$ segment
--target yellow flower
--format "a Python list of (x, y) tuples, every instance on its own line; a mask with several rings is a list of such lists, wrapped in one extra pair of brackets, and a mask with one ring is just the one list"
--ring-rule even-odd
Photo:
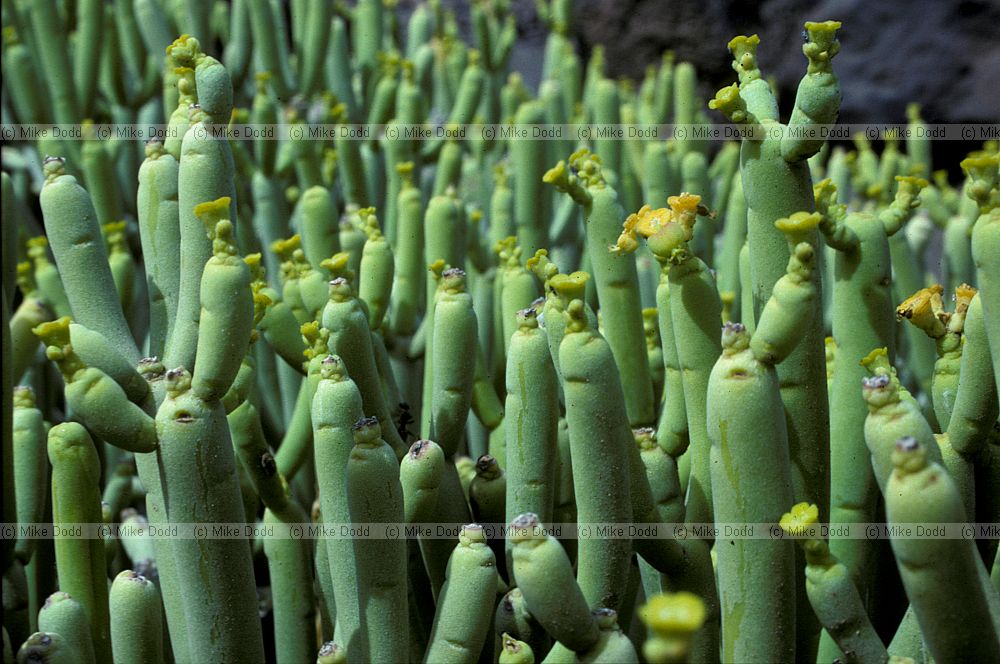
[(628, 253), (634, 252), (638, 247), (638, 236), (648, 238), (655, 234), (671, 217), (671, 212), (668, 208), (651, 209), (649, 205), (645, 205), (636, 213), (630, 214), (623, 223), (623, 230), (616, 243), (610, 247), (611, 251), (617, 253), (623, 252)]
[(650, 237), (656, 233), (668, 222), (672, 219), (672, 213), (670, 209), (666, 208), (651, 209), (649, 205), (645, 205), (639, 211), (636, 216), (635, 226), (636, 232), (644, 237)]
[(955, 309), (955, 314), (963, 314), (966, 312), (971, 301), (977, 292), (976, 288), (964, 283), (955, 288), (955, 300), (956, 304)]
[(699, 206), (702, 198), (699, 195), (687, 193), (686, 192), (676, 196), (670, 196), (668, 199), (668, 204), (675, 215), (691, 214), (693, 215), (699, 213)]
[(693, 633), (699, 629), (704, 622), (706, 610), (702, 599), (692, 593), (683, 591), (676, 593), (660, 593), (652, 596), (645, 605), (639, 609), (640, 617), (650, 630), (658, 637), (665, 638)]
[(785, 532), (794, 535), (809, 535), (815, 530), (815, 526), (818, 522), (818, 509), (816, 505), (805, 502), (801, 502), (793, 506), (789, 512), (784, 514), (778, 523)]
[(945, 327), (940, 318), (943, 311), (941, 294), (944, 290), (940, 284), (935, 284), (914, 293), (896, 308), (896, 316), (898, 320), (906, 319), (933, 338), (939, 338), (946, 332)]

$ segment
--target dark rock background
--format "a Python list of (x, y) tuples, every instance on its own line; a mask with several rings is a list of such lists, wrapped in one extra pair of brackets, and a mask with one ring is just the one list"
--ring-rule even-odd
[[(586, 58), (596, 43), (605, 45), (608, 76), (641, 79), (647, 65), (658, 63), (664, 50), (673, 50), (677, 59), (694, 63), (701, 78), (701, 92), (707, 101), (718, 88), (736, 81), (726, 44), (734, 35), (758, 33), (761, 38), (759, 57), (764, 75), (776, 77), (786, 106), (790, 103), (807, 62), (800, 51), (804, 21), (840, 20), (842, 50), (834, 62), (844, 92), (841, 119), (846, 122), (902, 122), (907, 103), (920, 102), (928, 122), (996, 122), (1000, 113), (1000, 0), (758, 0), (575, 0), (574, 33), (581, 52)], [(511, 0), (518, 19), (519, 43), (510, 63), (531, 83), (537, 83), (546, 30), (537, 17), (534, 0)], [(444, 0), (455, 11), (462, 28), (468, 28), (468, 3), (461, 0)], [(402, 0), (399, 7), (406, 12), (417, 2)]]
[(596, 43), (605, 44), (610, 75), (640, 76), (647, 63), (655, 62), (662, 51), (671, 48), (679, 58), (693, 62), (703, 78), (706, 100), (718, 88), (735, 80), (725, 43), (734, 35), (757, 33), (762, 38), (758, 54), (764, 76), (776, 76), (785, 105), (789, 104), (807, 62), (801, 52), (803, 22), (837, 19), (844, 24), (840, 34), (842, 48), (834, 63), (844, 92), (841, 119), (846, 122), (891, 122), (903, 120), (906, 104), (914, 100), (923, 106), (926, 120), (933, 122), (995, 122), (1000, 114), (1000, 0), (915, 0), (911, 1), (839, 0), (808, 2), (801, 0), (765, 0), (758, 2), (731, 0), (675, 1), (653, 0), (578, 0), (576, 30), (585, 49)]
[[(758, 33), (761, 38), (759, 58), (764, 76), (775, 77), (780, 91), (782, 110), (787, 116), (807, 61), (801, 52), (803, 22), (833, 19), (843, 22), (840, 38), (842, 48), (834, 63), (844, 94), (841, 122), (904, 122), (907, 103), (920, 102), (925, 121), (951, 123), (1000, 121), (1000, 0), (739, 0), (576, 0), (573, 32), (580, 51), (587, 58), (595, 43), (605, 45), (608, 76), (641, 79), (647, 64), (658, 63), (664, 50), (673, 50), (677, 59), (694, 62), (700, 76), (700, 92), (707, 103), (717, 89), (736, 81), (726, 44), (733, 35)], [(519, 21), (519, 43), (511, 57), (511, 67), (523, 73), (528, 84), (537, 85), (546, 31), (537, 16), (534, 0), (511, 0)], [(934, 141), (934, 161), (958, 174), (957, 162), (969, 151), (979, 146), (961, 141)], [(468, 3), (461, 0), (443, 0), (456, 11), (462, 28), (468, 29)], [(401, 0), (401, 10), (417, 2)], [(717, 113), (709, 113), (714, 120), (725, 121)]]

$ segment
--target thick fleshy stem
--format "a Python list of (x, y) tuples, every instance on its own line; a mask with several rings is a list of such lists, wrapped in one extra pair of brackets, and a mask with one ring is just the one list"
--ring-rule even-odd
[[(784, 276), (774, 285), (772, 297), (762, 311), (752, 338), (741, 325), (727, 323), (722, 334), (723, 353), (712, 372), (708, 393), (709, 430), (712, 441), (712, 479), (717, 521), (722, 522), (774, 522), (784, 509), (777, 497), (792, 498), (791, 442), (784, 427), (774, 427), (782, 409), (776, 365), (787, 357), (795, 346), (796, 332), (807, 324), (814, 312), (813, 304), (817, 296), (812, 280), (816, 260), (814, 247), (803, 240), (817, 225), (819, 215), (800, 213), (774, 223), (785, 236), (792, 252)], [(800, 644), (808, 644), (814, 629), (807, 616), (799, 616), (794, 592), (794, 548), (780, 544), (735, 542), (718, 554), (718, 571), (723, 619), (723, 648), (727, 658), (783, 659), (789, 650), (809, 646), (797, 645), (792, 636), (798, 637)], [(765, 582), (745, 584), (763, 569), (768, 569), (770, 578), (783, 579), (780, 590), (747, 593), (746, 587), (769, 587)], [(771, 615), (775, 623), (785, 625), (782, 638), (748, 637), (765, 629), (757, 615)], [(771, 487), (752, 500), (741, 499), (763, 486)], [(758, 432), (770, 428), (773, 435), (762, 439)], [(800, 593), (798, 603), (801, 607), (807, 600)]]
[[(797, 91), (794, 109), (788, 123), (790, 128), (798, 126), (832, 124), (837, 120), (841, 98), (839, 82), (832, 69), (832, 60), (841, 49), (836, 34), (842, 23), (835, 21), (805, 22), (807, 40), (802, 49), (808, 60), (807, 72), (801, 81)], [(817, 154), (825, 143), (823, 138), (806, 138), (788, 135), (781, 138), (781, 153), (785, 160), (790, 162), (807, 158)]]
[(660, 329), (674, 339), (683, 392), (683, 401), (687, 416), (691, 470), (687, 498), (687, 519), (693, 522), (711, 521), (712, 499), (708, 457), (710, 445), (705, 427), (705, 406), (707, 386), (712, 368), (721, 352), (717, 335), (707, 331), (716, 329), (722, 309), (715, 282), (705, 263), (693, 254), (688, 244), (694, 237), (695, 221), (698, 215), (707, 213), (698, 195), (682, 194), (668, 198), (669, 207), (655, 210), (645, 207), (627, 218), (615, 248), (620, 251), (631, 251), (638, 247), (638, 237), (645, 237), (651, 250), (664, 267), (668, 284), (670, 330)]
[(77, 650), (64, 638), (60, 634), (52, 632), (35, 632), (21, 646), (17, 654), (18, 662), (29, 662), (42, 661), (48, 664), (78, 664), (81, 660), (81, 653)]
[[(1000, 603), (972, 539), (912, 538), (891, 529), (891, 542), (903, 584), (928, 648), (936, 660), (946, 660), (958, 653), (979, 661), (993, 661), (1000, 657)], [(886, 519), (889, 524), (918, 523), (927, 524), (962, 523), (966, 518), (959, 494), (947, 471), (930, 459), (924, 446), (914, 437), (902, 437), (897, 441), (892, 454), (893, 470), (886, 489)], [(943, 606), (951, 607), (944, 613)]]
[[(409, 641), (408, 621), (406, 542), (402, 539), (361, 539), (354, 542), (357, 579), (357, 601), (360, 607), (361, 624), (358, 654), (363, 661), (405, 661)], [(399, 480), (399, 465), (393, 449), (382, 439), (378, 419), (365, 416), (352, 426), (354, 442), (346, 467), (346, 487), (351, 523), (393, 524), (402, 522), (404, 514), (403, 495)]]
[[(375, 359), (369, 322), (363, 305), (353, 292), (351, 281), (346, 276), (338, 276), (329, 282), (329, 300), (322, 311), (321, 326), (331, 331), (327, 346), (331, 353), (339, 356), (356, 383), (363, 397), (366, 411), (374, 413), (380, 423), (386, 423), (382, 433), (400, 459), (406, 452), (406, 446), (395, 427), (389, 425), (393, 421), (382, 387)], [(341, 264), (345, 256), (338, 253), (335, 263), (329, 263), (330, 267), (347, 267)]]
[(598, 641), (591, 649), (584, 653), (575, 653), (560, 643), (556, 643), (546, 657), (546, 662), (553, 662), (566, 661), (567, 659), (588, 661), (605, 661), (623, 664), (638, 664), (639, 660), (635, 647), (627, 636), (623, 633), (618, 624), (618, 613), (610, 609), (597, 609), (591, 613), (599, 629)]
[[(159, 457), (163, 514), (156, 514), (158, 520), (177, 523), (238, 523), (245, 520), (235, 456), (223, 404), (202, 400), (193, 392), (191, 375), (183, 367), (166, 372), (164, 379), (165, 397), (155, 417), (161, 446)], [(243, 540), (218, 540), (170, 539), (172, 571), (164, 568), (165, 556), (158, 554), (167, 618), (173, 634), (178, 623), (183, 626), (175, 638), (184, 639), (191, 657), (201, 660), (226, 659), (227, 654), (238, 650), (253, 658), (264, 658), (260, 623), (257, 614), (250, 546)]]
[[(13, 464), (17, 524), (43, 523), (47, 499), (49, 476), (46, 454), (46, 427), (41, 410), (36, 407), (35, 393), (29, 386), (18, 386), (13, 389)], [(16, 556), (24, 563), (29, 563), (38, 544), (34, 538), (19, 538), (14, 550)]]
[(446, 461), (442, 450), (435, 442), (428, 440), (418, 440), (412, 444), (408, 452), (403, 458), (400, 465), (400, 479), (404, 500), (404, 517), (407, 523), (423, 523), (432, 520), (437, 502), (441, 480)]
[(362, 221), (362, 227), (367, 237), (362, 253), (358, 285), (358, 296), (368, 306), (370, 326), (372, 330), (378, 330), (382, 325), (390, 300), (394, 274), (394, 262), (392, 248), (380, 229), (374, 208), (367, 208), (358, 211), (359, 217)]
[(424, 262), (424, 215), (420, 189), (414, 185), (413, 176), (415, 167), (412, 161), (396, 165), (402, 181), (397, 204), (396, 243), (394, 247), (395, 268), (389, 316), (391, 329), (396, 335), (409, 336), (416, 330), (417, 318), (425, 297), (426, 266)]
[[(518, 330), (512, 335), (507, 355), (505, 415), (507, 423), (505, 428), (506, 448), (506, 522), (512, 521), (517, 515), (527, 512), (536, 513), (543, 522), (551, 521), (555, 494), (555, 469), (557, 461), (556, 440), (559, 414), (558, 395), (558, 381), (549, 349), (546, 331), (539, 329), (538, 316), (534, 309), (525, 309), (518, 313)], [(512, 546), (508, 542), (507, 569), (511, 569), (510, 551)]]
[(139, 452), (150, 452), (156, 449), (158, 443), (155, 422), (143, 409), (130, 401), (123, 388), (105, 372), (95, 367), (86, 366), (71, 345), (70, 318), (63, 318), (37, 327), (33, 330), (46, 346), (46, 356), (56, 364), (65, 381), (65, 395), (67, 402), (73, 408), (75, 416), (85, 423), (89, 429), (106, 441), (128, 451)]
[[(753, 317), (759, 319), (777, 281), (784, 275), (791, 249), (774, 222), (798, 212), (814, 210), (811, 177), (806, 160), (820, 150), (823, 141), (803, 140), (779, 122), (778, 103), (758, 67), (756, 54), (759, 38), (755, 36), (734, 38), (729, 45), (734, 58), (733, 66), (739, 77), (739, 87), (718, 97), (717, 108), (742, 113), (742, 121), (758, 124), (767, 131), (752, 132), (742, 141), (740, 166), (748, 212), (749, 284), (753, 297)], [(813, 315), (791, 355), (778, 369), (790, 443), (796, 497), (825, 507), (828, 503), (829, 413), (826, 395), (823, 317), (819, 270), (811, 276), (816, 292)], [(837, 49), (835, 35), (840, 23), (807, 23), (807, 42), (802, 49), (811, 64), (800, 84), (789, 126), (813, 123), (831, 123), (836, 120), (840, 95), (836, 78), (828, 66)], [(816, 230), (803, 239), (817, 246)], [(751, 318), (751, 311), (740, 311), (745, 322)]]
[[(325, 523), (346, 523), (352, 520), (343, 481), (354, 440), (351, 427), (363, 416), (362, 400), (356, 384), (349, 378), (345, 363), (336, 355), (328, 355), (322, 362), (320, 377), (312, 402), (313, 447), (322, 518)], [(324, 542), (328, 552), (328, 573), (332, 580), (337, 612), (336, 618), (342, 646), (351, 652), (360, 647), (360, 607), (358, 603), (355, 552), (352, 541), (336, 538)]]
[(971, 181), (968, 194), (979, 206), (980, 214), (973, 228), (972, 235), (973, 257), (976, 265), (977, 285), (980, 290), (985, 325), (992, 358), (995, 384), (1000, 385), (1000, 260), (995, 249), (1000, 240), (1000, 198), (997, 194), (997, 183), (1000, 178), (1000, 154), (993, 153), (972, 156), (964, 160), (961, 165), (968, 173)]
[(875, 349), (862, 360), (862, 364), (872, 375), (861, 380), (863, 398), (869, 410), (864, 425), (864, 438), (871, 456), (871, 467), (879, 487), (884, 495), (892, 472), (893, 458), (896, 442), (901, 436), (909, 436), (918, 440), (928, 458), (937, 463), (942, 463), (941, 452), (930, 427), (913, 397), (903, 388), (889, 363), (885, 349)]
[[(499, 302), (494, 313), (500, 317), (493, 329), (501, 334), (503, 355), (508, 355), (512, 336), (519, 327), (518, 312), (530, 306), (539, 294), (537, 281), (534, 275), (526, 268), (521, 259), (522, 250), (514, 236), (508, 236), (494, 245), (494, 251), (499, 255), (499, 269), (497, 274)], [(496, 353), (501, 352), (499, 346)]]
[[(723, 352), (712, 371), (708, 386), (707, 419), (711, 443), (711, 463), (715, 521), (722, 523), (772, 523), (778, 520), (792, 497), (788, 442), (775, 367), (755, 356), (751, 339), (741, 324), (727, 323), (722, 334)], [(789, 541), (734, 541), (717, 550), (717, 570), (722, 618), (722, 657), (724, 661), (787, 661), (795, 651), (795, 600), (794, 549)]]
[(196, 360), (192, 381), (192, 389), (199, 398), (209, 402), (221, 399), (231, 387), (248, 348), (254, 323), (254, 308), (250, 269), (237, 252), (228, 196), (211, 202), (199, 204), (193, 212), (204, 224), (212, 243), (213, 255), (204, 265), (200, 288), (201, 313), (199, 319)]
[(549, 651), (552, 645), (552, 640), (528, 609), (521, 588), (514, 587), (505, 594), (496, 607), (494, 619), (494, 627), (496, 636), (500, 639), (502, 647), (504, 635), (518, 640), (528, 646), (532, 652), (542, 653)]
[[(99, 460), (91, 437), (81, 425), (76, 423), (64, 423), (51, 428), (48, 435), (49, 460), (52, 465), (52, 517), (55, 524), (89, 524), (102, 523)], [(56, 565), (62, 591), (73, 597), (83, 608), (89, 622), (94, 651), (98, 661), (108, 661), (111, 656), (111, 649), (104, 545), (101, 539), (83, 539), (68, 535), (55, 537)]]
[(514, 573), (529, 611), (552, 637), (571, 650), (581, 653), (589, 650), (599, 639), (599, 629), (592, 617), (587, 602), (573, 575), (572, 565), (558, 541), (546, 532), (535, 515), (529, 513), (518, 516), (510, 525), (510, 537), (514, 543), (513, 554)]
[[(579, 523), (626, 523), (632, 519), (628, 446), (633, 446), (622, 394), (622, 389), (609, 346), (589, 323), (582, 300), (574, 300), (568, 305), (567, 330), (559, 346), (559, 353), (572, 459), (573, 480)], [(580, 540), (577, 563), (579, 584), (591, 608), (620, 607), (628, 575), (631, 544), (628, 540), (588, 538)], [(519, 574), (515, 550), (514, 573)]]
[(154, 583), (135, 571), (125, 570), (118, 574), (111, 586), (110, 594), (111, 634), (114, 661), (126, 664), (138, 664), (146, 662), (157, 664), (162, 661), (163, 649), (161, 602), (159, 593)]
[(800, 338), (798, 333), (803, 323), (808, 323), (815, 312), (815, 302), (819, 293), (812, 279), (815, 272), (816, 251), (812, 244), (804, 240), (817, 225), (820, 217), (817, 213), (808, 214), (801, 211), (786, 219), (779, 219), (775, 224), (787, 237), (790, 249), (790, 255), (785, 276), (776, 283), (771, 296), (758, 318), (751, 345), (756, 359), (776, 366), (786, 359), (798, 345)]
[[(289, 537), (267, 538), (264, 543), (264, 551), (267, 558), (273, 601), (275, 648), (278, 662), (292, 664), (303, 660), (311, 654), (311, 639), (315, 638), (316, 612), (312, 582), (313, 554), (310, 542)], [(307, 521), (306, 512), (291, 498), (282, 508), (265, 510), (263, 521), (264, 525), (279, 526), (290, 523), (301, 523)]]
[(943, 289), (938, 283), (913, 294), (896, 308), (897, 320), (905, 319), (935, 340), (938, 354), (931, 385), (932, 389), (931, 395), (936, 419), (941, 430), (947, 431), (958, 385), (962, 351), (962, 340), (966, 315), (971, 300), (977, 292), (973, 287), (963, 284), (957, 288), (954, 296), (955, 312), (945, 312), (941, 296)]
[(421, 410), (421, 435), (427, 438), (430, 434), (431, 404), (434, 375), (431, 370), (434, 352), (434, 321), (439, 281), (444, 269), (452, 267), (461, 269), (465, 262), (464, 256), (467, 244), (466, 229), (462, 207), (454, 195), (433, 196), (427, 206), (424, 221), (424, 269), (429, 269), (435, 278), (426, 279), (426, 313), (415, 337), (423, 335), (425, 344), (422, 405)]
[(26, 243), (27, 255), (31, 261), (34, 272), (34, 279), (41, 297), (45, 304), (59, 317), (71, 315), (71, 307), (57, 267), (50, 261), (48, 252), (49, 242), (45, 235), (28, 238)]
[[(872, 520), (877, 496), (875, 478), (862, 446), (868, 410), (858, 396), (858, 385), (867, 374), (861, 361), (875, 348), (886, 348), (889, 362), (895, 358), (895, 333), (893, 319), (892, 271), (889, 237), (900, 230), (903, 222), (912, 212), (911, 195), (904, 191), (897, 212), (883, 211), (878, 217), (865, 211), (847, 213), (847, 206), (837, 202), (838, 189), (830, 179), (819, 182), (814, 188), (817, 212), (821, 215), (819, 227), (828, 245), (835, 250), (832, 313), (833, 341), (836, 347), (829, 397), (831, 411), (830, 430), (831, 449), (830, 462), (831, 485), (830, 518), (831, 523), (864, 523)], [(870, 582), (874, 548), (864, 541), (831, 536), (829, 545), (832, 552), (852, 573), (863, 597)], [(883, 215), (890, 223), (879, 223)], [(825, 636), (823, 644), (831, 645)], [(822, 511), (824, 503), (816, 503)], [(900, 189), (909, 187), (901, 182)]]
[[(184, 134), (178, 161), (178, 196), (180, 232), (180, 284), (175, 325), (166, 346), (165, 360), (168, 366), (194, 366), (198, 335), (198, 325), (202, 307), (200, 301), (202, 274), (206, 264), (213, 254), (213, 243), (205, 234), (205, 224), (194, 209), (199, 205), (228, 197), (231, 204), (228, 218), (237, 220), (235, 188), (233, 177), (235, 168), (229, 141), (219, 135), (222, 130), (215, 123), (221, 119), (212, 117), (202, 97), (203, 90), (198, 81), (200, 106), (193, 106), (190, 111), (190, 126)], [(227, 217), (219, 216), (222, 210), (216, 209), (214, 221)], [(225, 112), (225, 121), (229, 120), (230, 112), (228, 108)], [(231, 108), (231, 88), (229, 92)]]
[[(62, 16), (54, 0), (43, 0), (30, 6), (31, 21), (34, 31), (34, 41), (38, 44), (37, 53), (41, 59), (40, 63), (45, 82), (52, 99), (52, 112), (56, 122), (70, 124), (78, 122), (80, 118), (78, 98), (74, 86), (74, 71), (69, 55), (69, 43), (66, 29), (62, 21)], [(89, 46), (97, 51), (97, 44)], [(22, 119), (26, 122), (31, 119)]]
[(502, 522), (504, 511), (506, 484), (505, 473), (496, 459), (488, 454), (480, 456), (476, 461), (475, 474), (468, 487), (470, 504), (473, 510), (474, 517), (483, 523), (495, 523)]
[(57, 633), (64, 638), (73, 651), (78, 653), (80, 664), (93, 664), (95, 660), (94, 647), (88, 615), (83, 606), (66, 592), (59, 591), (48, 597), (38, 614), (38, 629), (45, 632)]
[(885, 647), (869, 620), (862, 599), (855, 586), (850, 571), (832, 555), (825, 540), (819, 537), (817, 524), (819, 512), (817, 506), (799, 502), (781, 517), (780, 525), (784, 532), (797, 538), (806, 556), (806, 568), (805, 573), (806, 589), (811, 605), (827, 634), (831, 635), (841, 652), (845, 663), (885, 662), (889, 659)]
[(1000, 406), (997, 396), (997, 386), (993, 377), (992, 362), (984, 317), (981, 297), (978, 293), (971, 299), (966, 315), (963, 333), (962, 354), (959, 375), (961, 379), (958, 384), (947, 431), (950, 443), (956, 452), (966, 457), (974, 457), (989, 449), (987, 441), (997, 419)]
[[(527, 256), (533, 255), (536, 250), (549, 246), (548, 223), (551, 198), (544, 190), (543, 179), (546, 147), (545, 143), (528, 138), (510, 140), (510, 151), (513, 170), (514, 214), (513, 218), (517, 233), (518, 242)], [(531, 101), (521, 104), (514, 121), (523, 125), (541, 124), (546, 121), (542, 104), (536, 101)]]
[(436, 297), (432, 329), (433, 347), (440, 350), (432, 354), (430, 368), (432, 375), (430, 407), (431, 411), (430, 436), (438, 442), (448, 457), (455, 455), (463, 436), (472, 398), (472, 388), (475, 377), (475, 362), (469, 360), (476, 356), (477, 332), (476, 315), (472, 306), (472, 297), (466, 291), (465, 272), (457, 267), (442, 272)]
[(150, 316), (149, 327), (150, 331), (149, 352), (155, 355), (161, 355), (176, 318), (180, 273), (178, 262), (180, 246), (178, 195), (178, 178), (179, 166), (176, 158), (167, 152), (162, 141), (149, 141), (145, 147), (145, 159), (139, 169), (136, 209), (146, 277)]
[(459, 539), (448, 563), (448, 576), (440, 592), (428, 649), (424, 659), (429, 662), (468, 662), (478, 656), (488, 635), (497, 585), (496, 559), (486, 540), (483, 527), (477, 524), (463, 526)]
[(47, 158), (44, 165), (46, 179), (39, 197), (47, 233), (74, 317), (84, 325), (102, 334), (132, 362), (137, 364), (140, 355), (125, 319), (108, 262), (107, 252), (94, 207), (89, 195), (66, 170), (64, 162), (61, 158)]
[(645, 358), (634, 351), (644, 345), (639, 285), (634, 256), (607, 250), (618, 238), (625, 214), (616, 191), (604, 179), (599, 158), (584, 149), (571, 154), (568, 163), (560, 162), (545, 174), (544, 181), (571, 196), (583, 209), (586, 226), (586, 244), (600, 307), (603, 311), (604, 332), (612, 351), (622, 384), (626, 386), (626, 405), (630, 426), (648, 426), (655, 420), (651, 378)]
[[(294, 662), (308, 656), (309, 635), (314, 628), (315, 616), (311, 578), (312, 558), (311, 547), (308, 541), (282, 537), (265, 539), (263, 549), (268, 560), (273, 598), (276, 649), (280, 660)], [(279, 466), (267, 445), (256, 410), (251, 403), (246, 402), (227, 416), (240, 463), (255, 491), (266, 507), (263, 522), (268, 525), (301, 524), (307, 520), (306, 514), (296, 501), (290, 497), (285, 479), (278, 471)]]

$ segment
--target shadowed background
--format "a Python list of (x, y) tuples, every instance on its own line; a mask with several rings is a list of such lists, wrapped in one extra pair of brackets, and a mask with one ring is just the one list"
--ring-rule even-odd
[[(604, 44), (608, 76), (641, 80), (647, 65), (658, 63), (664, 50), (673, 50), (677, 60), (691, 61), (698, 70), (701, 96), (707, 102), (719, 88), (736, 81), (726, 44), (734, 35), (758, 33), (762, 39), (758, 54), (762, 72), (777, 82), (783, 114), (786, 118), (807, 63), (801, 49), (804, 21), (840, 20), (844, 25), (839, 34), (842, 48), (834, 63), (843, 91), (840, 120), (847, 123), (904, 121), (907, 103), (918, 102), (928, 123), (998, 122), (1000, 116), (1000, 0), (829, 0), (817, 2), (793, 0), (575, 0), (573, 36), (580, 52), (587, 58), (595, 44)], [(532, 88), (538, 83), (546, 30), (538, 18), (534, 0), (511, 0), (518, 19), (519, 41), (511, 57), (511, 70), (520, 72)], [(937, 167), (948, 167), (954, 177), (959, 177), (958, 161), (978, 145), (957, 141), (935, 141), (932, 145)], [(464, 32), (468, 31), (468, 9), (466, 1), (446, 0), (442, 3), (454, 9)], [(407, 14), (418, 3), (413, 0), (401, 0), (400, 7)], [(721, 115), (711, 111), (712, 121), (725, 122)]]

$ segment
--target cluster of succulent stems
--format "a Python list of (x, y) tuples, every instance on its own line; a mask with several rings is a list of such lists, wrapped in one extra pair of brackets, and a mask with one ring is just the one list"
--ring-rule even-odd
[[(421, 1), (403, 20), (394, 0), (256, 2), (40, 0), (3, 2), (4, 122), (81, 124), (81, 141), (52, 137), (5, 144), (3, 162), (3, 662), (101, 663), (582, 662), (857, 662), (1000, 662), (1000, 561), (997, 538), (913, 538), (888, 527), (889, 542), (838, 534), (858, 524), (997, 524), (1000, 514), (1000, 149), (987, 142), (961, 162), (962, 183), (934, 170), (927, 138), (884, 138), (881, 154), (862, 136), (846, 151), (793, 129), (837, 121), (841, 93), (833, 62), (840, 49), (838, 21), (805, 23), (805, 73), (786, 121), (757, 58), (758, 36), (736, 36), (728, 45), (738, 81), (704, 103), (694, 67), (667, 52), (638, 85), (609, 79), (602, 47), (584, 62), (573, 46), (578, 9), (571, 0), (541, 0), (536, 9), (548, 31), (537, 92), (509, 67), (518, 29), (510, 0), (474, 0), (466, 23), (441, 0)], [(768, 126), (722, 147), (700, 140), (533, 140), (526, 137), (237, 139), (224, 133), (229, 123), (415, 125), (710, 122)], [(785, 535), (742, 540), (680, 535), (685, 524), (768, 524)], [(163, 138), (100, 140), (99, 123), (167, 126)], [(260, 536), (178, 537), (172, 526), (253, 525)], [(361, 529), (377, 525), (397, 536), (294, 537), (308, 524)], [(586, 536), (594, 524), (658, 526), (660, 537)], [(78, 524), (114, 526), (97, 537), (73, 536)], [(440, 538), (432, 525), (460, 525)], [(943, 270), (930, 262), (939, 243)]]

